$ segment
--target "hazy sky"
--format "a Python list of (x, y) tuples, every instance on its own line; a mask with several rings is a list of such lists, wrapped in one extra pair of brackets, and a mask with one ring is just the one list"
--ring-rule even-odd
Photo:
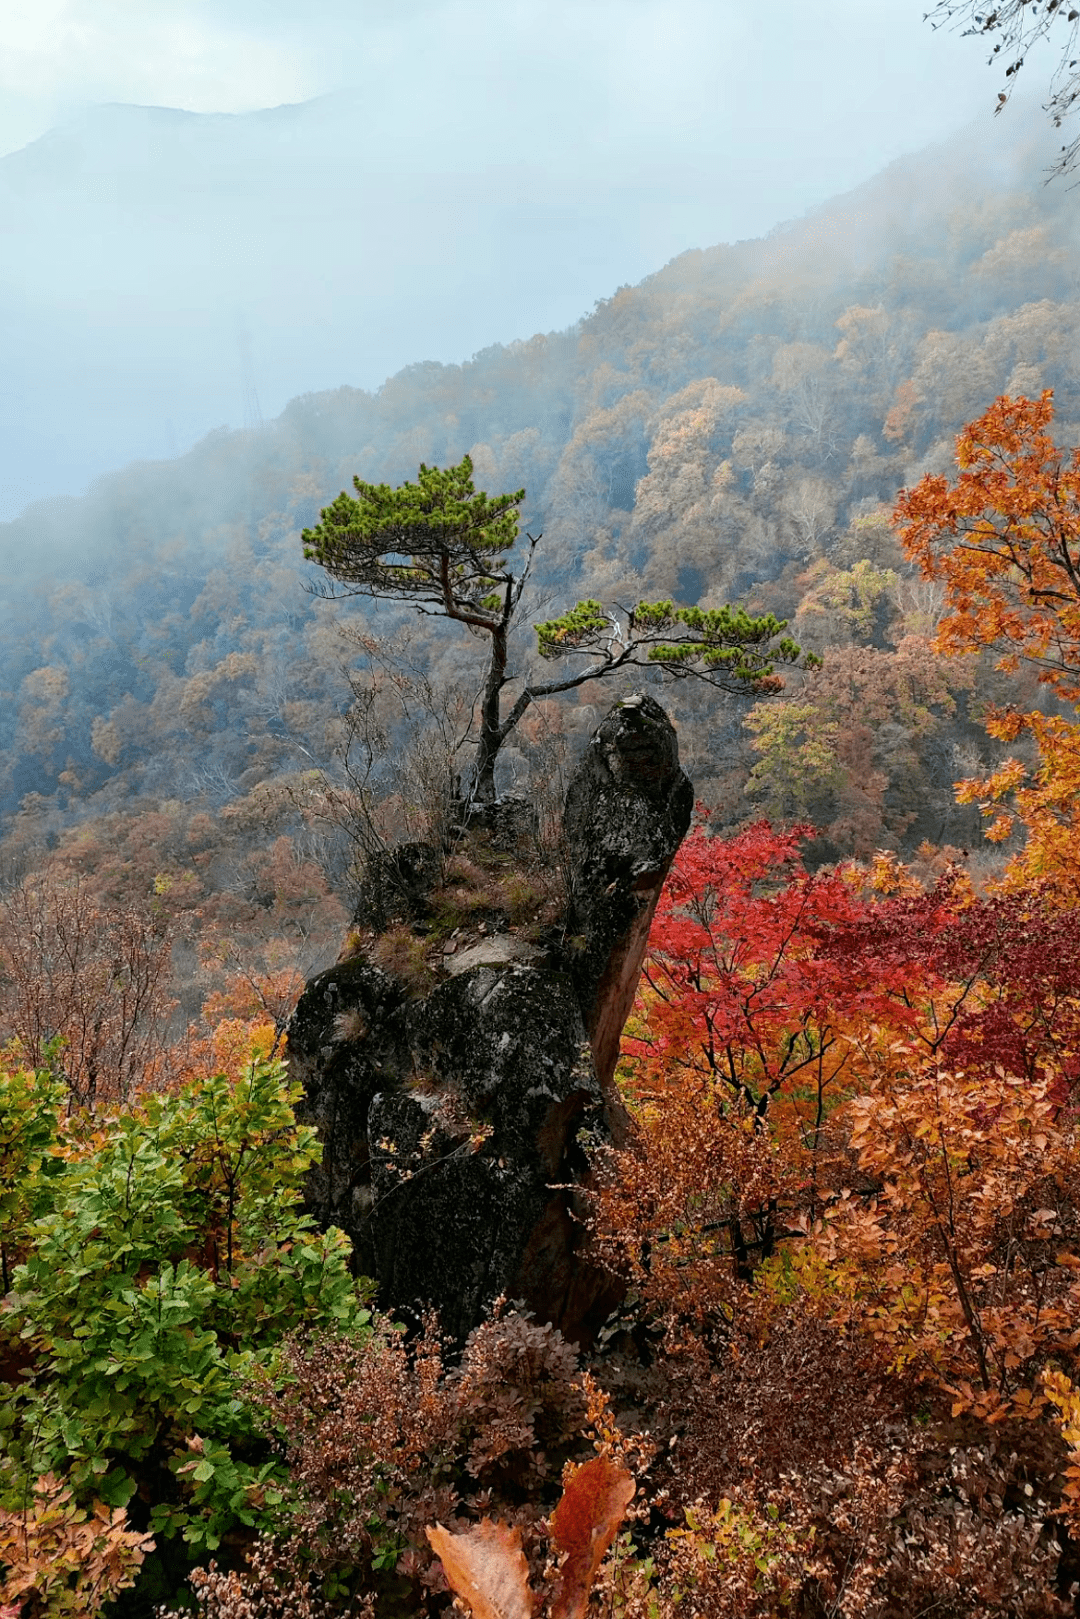
[[(304, 100), (335, 89), (363, 87), (400, 148), (430, 162), (445, 141), (470, 143), (477, 158), (525, 150), (535, 162), (605, 161), (628, 176), (636, 163), (692, 154), (738, 172), (752, 153), (759, 182), (746, 233), (757, 229), (776, 195), (779, 211), (791, 208), (792, 182), (804, 188), (807, 205), (871, 173), (890, 158), (938, 137), (992, 107), (996, 86), (983, 43), (932, 29), (921, 19), (928, 0), (805, 0), (773, 7), (750, 0), (5, 0), (0, 9), (0, 156), (89, 105), (116, 100), (210, 112), (236, 112)], [(1041, 66), (1034, 57), (1025, 70), (1034, 82)]]
[[(178, 453), (215, 425), (245, 420), (237, 329), (247, 327), (262, 410), (272, 416), (296, 393), (347, 384), (372, 388), (414, 360), (462, 361), (486, 345), (568, 326), (624, 283), (637, 281), (685, 250), (757, 236), (870, 177), (892, 160), (977, 121), (988, 167), (1016, 136), (1013, 108), (992, 119), (998, 83), (983, 43), (923, 23), (926, 0), (580, 0), (0, 0), (0, 522), (36, 497), (81, 489), (96, 474), (134, 458)], [(243, 114), (323, 98), (300, 115), (199, 121), (201, 134), (91, 111), (105, 102), (176, 108), (203, 114)], [(1032, 93), (1043, 89), (1056, 59), (1045, 47), (1024, 68)], [(12, 158), (56, 125), (69, 126), (63, 137)], [(1047, 129), (1047, 163), (1061, 142)]]

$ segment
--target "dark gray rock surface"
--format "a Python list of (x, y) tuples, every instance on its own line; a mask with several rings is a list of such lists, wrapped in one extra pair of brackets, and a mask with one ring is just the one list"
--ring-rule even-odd
[(423, 918), (426, 908), (426, 897), (437, 877), (440, 864), (439, 852), (430, 845), (412, 841), (395, 849), (374, 853), (367, 860), (365, 882), (354, 917), (354, 925), (382, 929), (396, 921), (414, 921)]
[(602, 1100), (572, 982), (563, 974), (526, 967), (479, 966), (449, 980), (409, 1010), (409, 1039), (416, 1070), (411, 1092), (377, 1094), (369, 1111), (376, 1271), (386, 1295), (404, 1306), (419, 1301), (437, 1305), (444, 1327), (460, 1339), (480, 1320), (484, 1306), (501, 1292), (524, 1298), (545, 1319), (565, 1320), (574, 1290), (569, 1265), (560, 1271), (528, 1253), (527, 1237), (564, 1198), (550, 1187), (586, 1167), (573, 1138), (582, 1127), (602, 1128)]
[(592, 1048), (598, 1080), (610, 1106), (619, 1107), (613, 1081), (621, 1035), (636, 992), (651, 924), (667, 872), (691, 821), (694, 789), (679, 765), (676, 733), (664, 710), (653, 698), (639, 694), (616, 704), (594, 735), (569, 786), (564, 814), (564, 831), (571, 855), (571, 894), (568, 933), (576, 942), (572, 970)]
[(300, 1117), (317, 1127), (323, 1148), (322, 1162), (308, 1176), (306, 1204), (323, 1228), (334, 1224), (350, 1235), (357, 1271), (371, 1276), (375, 1272), (367, 1121), (375, 1094), (403, 1086), (412, 1073), (405, 1026), (406, 991), (393, 978), (360, 957), (333, 966), (308, 982), (288, 1028), (288, 1058), (291, 1077), (302, 1083), (304, 1094)]
[[(434, 1304), (446, 1330), (461, 1342), (499, 1294), (521, 1301), (541, 1320), (554, 1322), (572, 1342), (588, 1338), (619, 1297), (615, 1284), (581, 1257), (580, 1184), (588, 1168), (583, 1138), (621, 1139), (626, 1122), (613, 1080), (621, 1032), (631, 1006), (660, 888), (690, 820), (694, 794), (679, 766), (676, 734), (662, 708), (649, 697), (636, 696), (616, 705), (595, 734), (568, 791), (565, 818), (571, 890), (567, 912), (540, 947), (521, 939), (519, 950), (462, 937), (460, 966), (444, 959), (445, 941), (431, 938), (432, 973), (443, 981), (422, 997), (360, 954), (310, 981), (289, 1028), (290, 1067), (305, 1089), (304, 1117), (317, 1125), (324, 1145), (324, 1164), (311, 1176), (307, 1201), (322, 1225), (340, 1225), (353, 1240), (357, 1268), (379, 1280), (381, 1308), (410, 1313)], [(532, 839), (531, 818), (519, 803), (500, 820), (498, 845)], [(419, 887), (409, 906), (419, 919), (429, 910)]]

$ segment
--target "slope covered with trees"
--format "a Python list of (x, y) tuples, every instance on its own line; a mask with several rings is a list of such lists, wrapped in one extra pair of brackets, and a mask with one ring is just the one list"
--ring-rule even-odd
[[(0, 806), (38, 841), (93, 817), (183, 801), (216, 812), (301, 771), (331, 766), (350, 692), (340, 666), (356, 659), (336, 636), (325, 608), (305, 595), (299, 535), (353, 478), (393, 484), (471, 453), (478, 489), (527, 489), (523, 526), (543, 535), (521, 621), (556, 616), (582, 597), (624, 603), (662, 599), (776, 612), (808, 648), (843, 650), (787, 711), (759, 710), (747, 731), (746, 706), (687, 692), (678, 706), (692, 774), (734, 825), (756, 808), (832, 826), (831, 853), (974, 836), (973, 820), (951, 802), (956, 759), (987, 747), (964, 675), (931, 670), (917, 643), (934, 626), (936, 596), (914, 578), (879, 515), (902, 485), (950, 463), (952, 435), (1000, 392), (1035, 394), (1052, 385), (1063, 435), (1080, 416), (1076, 386), (1074, 199), (1064, 188), (1042, 189), (1036, 165), (1019, 154), (1012, 186), (980, 173), (961, 145), (890, 169), (879, 181), (763, 241), (686, 254), (636, 288), (623, 288), (573, 330), (482, 353), (466, 366), (413, 366), (372, 395), (348, 389), (298, 400), (261, 432), (216, 435), (179, 461), (137, 465), (76, 500), (38, 506), (1, 533), (11, 568), (0, 643)], [(443, 690), (473, 681), (471, 650), (433, 625), (413, 654)], [(588, 688), (559, 710), (558, 724), (578, 738), (594, 716)], [(527, 777), (528, 760), (508, 750), (505, 782)], [(368, 632), (392, 633), (393, 614), (363, 617)], [(511, 656), (528, 663), (527, 637)]]

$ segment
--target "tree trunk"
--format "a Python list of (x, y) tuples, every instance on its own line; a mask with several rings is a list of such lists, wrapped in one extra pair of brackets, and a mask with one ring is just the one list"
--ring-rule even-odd
[(478, 754), (470, 797), (473, 803), (490, 804), (496, 801), (494, 771), (499, 744), (497, 736), (493, 741), (482, 729)]
[(504, 623), (492, 632), (492, 649), (481, 704), (479, 748), (474, 771), (471, 799), (474, 803), (492, 804), (495, 799), (495, 765), (504, 737), (500, 721), (500, 694), (505, 681), (507, 658), (507, 631)]

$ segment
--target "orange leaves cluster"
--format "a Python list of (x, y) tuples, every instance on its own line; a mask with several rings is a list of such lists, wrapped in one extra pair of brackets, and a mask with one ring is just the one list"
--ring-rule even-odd
[(227, 978), (224, 987), (212, 990), (203, 1002), (202, 1015), (207, 1024), (214, 1025), (223, 1019), (269, 1020), (279, 1032), (283, 1031), (303, 991), (304, 977), (296, 964), (271, 967), (261, 971), (246, 963)]
[(1010, 862), (1003, 881), (1016, 889), (1038, 884), (1060, 905), (1073, 906), (1080, 900), (1077, 859), (1080, 852), (1080, 826), (1077, 821), (1077, 807), (1080, 802), (1080, 728), (1073, 720), (1034, 711), (1027, 713), (1004, 712), (991, 715), (986, 722), (989, 733), (1002, 741), (1013, 741), (1026, 734), (1038, 748), (1039, 760), (1033, 771), (1013, 757), (988, 775), (958, 783), (957, 796), (961, 802), (977, 802), (987, 823), (985, 834), (991, 842), (1003, 842), (1022, 826), (1027, 838)]
[(1068, 1377), (1056, 1370), (1049, 1370), (1043, 1374), (1042, 1386), (1047, 1398), (1060, 1411), (1063, 1436), (1069, 1448), (1068, 1464), (1065, 1470), (1065, 1484), (1063, 1490), (1069, 1526), (1074, 1533), (1080, 1529), (1080, 1391)]
[(1047, 389), (1038, 401), (1002, 396), (957, 438), (956, 457), (960, 475), (954, 482), (932, 475), (898, 497), (894, 516), (904, 548), (926, 576), (944, 583), (948, 611), (938, 627), (938, 650), (963, 654), (981, 647), (998, 649), (1004, 668), (1014, 668), (1021, 657), (1036, 665), (1040, 679), (1069, 701), (1080, 701), (1080, 449), (1065, 455), (1047, 432), (1053, 417), (1052, 393)]
[[(1062, 703), (1080, 705), (1080, 449), (1059, 450), (1048, 431), (1053, 418), (1052, 394), (1046, 390), (1037, 401), (1003, 396), (957, 438), (958, 479), (929, 476), (899, 496), (893, 516), (906, 551), (927, 578), (944, 584), (947, 610), (938, 627), (936, 649), (952, 657), (991, 648), (999, 653), (998, 668), (1009, 673), (1026, 664)], [(986, 729), (1000, 741), (1031, 740), (1040, 758), (1034, 773), (1014, 758), (986, 776), (959, 783), (960, 801), (981, 803), (990, 841), (1004, 842), (1021, 822), (1027, 833), (1026, 847), (1011, 861), (1007, 879), (1015, 884), (1044, 883), (1074, 905), (1080, 840), (1080, 746), (1075, 721), (1062, 715), (1011, 709), (990, 711)]]
[(151, 1536), (130, 1531), (125, 1510), (95, 1502), (90, 1511), (76, 1506), (70, 1488), (50, 1474), (36, 1480), (34, 1501), (21, 1512), (0, 1509), (0, 1564), (4, 1571), (0, 1586), (0, 1614), (20, 1619), (77, 1619), (99, 1612), (102, 1606), (134, 1583), (138, 1569), (156, 1544)]
[[(563, 1558), (550, 1602), (544, 1606), (545, 1619), (584, 1619), (595, 1576), (616, 1535), (636, 1488), (631, 1474), (603, 1452), (570, 1472), (559, 1502), (549, 1522), (550, 1547)], [(468, 1602), (475, 1619), (531, 1619), (536, 1611), (536, 1598), (528, 1583), (528, 1570), (519, 1529), (485, 1519), (466, 1533), (453, 1535), (439, 1525), (427, 1530), (428, 1541), (439, 1557), (451, 1588)]]
[(844, 1280), (846, 1318), (887, 1347), (895, 1366), (951, 1395), (953, 1415), (965, 1409), (993, 1424), (1012, 1414), (1035, 1415), (1045, 1403), (1037, 1378), (1048, 1357), (1073, 1357), (1080, 1346), (1080, 1258), (1080, 1147), (1074, 1122), (1063, 1119), (1048, 1077), (1033, 1081), (1003, 1072), (965, 1074), (918, 1063), (896, 1050), (867, 1093), (848, 1102), (852, 1148), (874, 1191), (860, 1195), (847, 1187), (816, 1230), (816, 1253)]
[(276, 1024), (265, 1016), (221, 1017), (206, 1031), (190, 1031), (185, 1039), (172, 1047), (169, 1054), (171, 1082), (178, 1086), (214, 1075), (224, 1075), (232, 1085), (246, 1079), (255, 1064), (268, 1061), (281, 1050), (281, 1036)]

